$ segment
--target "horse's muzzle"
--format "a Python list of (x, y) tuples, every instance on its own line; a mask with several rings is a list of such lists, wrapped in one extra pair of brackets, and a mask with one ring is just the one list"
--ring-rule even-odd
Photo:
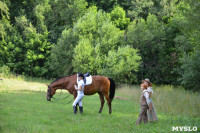
[(51, 98), (49, 97), (47, 97), (47, 101), (51, 101)]

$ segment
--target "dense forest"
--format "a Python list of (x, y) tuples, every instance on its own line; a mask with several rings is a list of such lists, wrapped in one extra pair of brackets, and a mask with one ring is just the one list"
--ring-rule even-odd
[(118, 82), (132, 84), (138, 83), (145, 78), (150, 78), (154, 84), (166, 84), (181, 85), (190, 90), (200, 90), (200, 7), (200, 0), (0, 0), (0, 7), (0, 72), (5, 67), (14, 73), (35, 77), (53, 78), (73, 74), (79, 72), (85, 73), (89, 70), (92, 75), (102, 75), (111, 77)]

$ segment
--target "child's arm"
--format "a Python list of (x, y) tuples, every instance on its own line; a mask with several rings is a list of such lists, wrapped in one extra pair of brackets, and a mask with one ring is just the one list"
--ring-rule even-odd
[(151, 102), (149, 98), (149, 93), (148, 92), (144, 92), (144, 95), (146, 99), (147, 104), (149, 105)]

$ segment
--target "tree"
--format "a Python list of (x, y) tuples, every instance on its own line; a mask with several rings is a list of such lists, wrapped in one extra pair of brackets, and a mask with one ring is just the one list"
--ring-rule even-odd
[(192, 55), (188, 54), (185, 54), (181, 61), (182, 62), (181, 69), (182, 70), (180, 74), (181, 74), (181, 78), (178, 79), (182, 82), (181, 83), (186, 89), (195, 91), (199, 91), (200, 89), (200, 85), (199, 81), (200, 75), (200, 47), (196, 49), (195, 49)]
[(91, 73), (93, 73), (92, 70), (94, 70), (95, 64), (94, 66), (95, 62), (95, 58), (94, 57), (96, 56), (93, 56), (94, 52), (94, 48), (91, 43), (89, 39), (83, 38), (77, 43), (79, 44), (75, 47), (74, 51), (74, 55), (73, 59), (74, 57), (73, 63), (72, 63), (74, 67), (74, 71), (77, 72), (79, 72), (86, 73), (89, 69)]
[(83, 16), (86, 11), (86, 7), (88, 6), (87, 2), (84, 0), (50, 0), (49, 4), (51, 5), (51, 9), (49, 11), (45, 16), (45, 23), (47, 26), (49, 33), (50, 31), (49, 36), (50, 40), (52, 43), (56, 43), (57, 41), (61, 36), (62, 31), (65, 29), (73, 28), (74, 25), (78, 20), (81, 16)]
[[(121, 40), (123, 40), (123, 31), (117, 28), (112, 24), (111, 19), (109, 14), (102, 11), (97, 11), (97, 7), (91, 7), (85, 15), (79, 19), (77, 23), (75, 25), (73, 30), (75, 34), (75, 35), (79, 36), (80, 41), (82, 39), (89, 39), (90, 41), (91, 42), (87, 44), (92, 46), (93, 52), (92, 56), (94, 56), (95, 60), (95, 62), (90, 64), (93, 66), (91, 66), (93, 74), (98, 74), (100, 72), (101, 68), (105, 66), (105, 62), (104, 61), (105, 57), (108, 53), (111, 50), (119, 48), (117, 47), (123, 44)], [(78, 64), (75, 59), (73, 60), (74, 64)], [(83, 53), (79, 53), (80, 55), (79, 57), (84, 55)], [(88, 63), (87, 61), (83, 61), (84, 63)], [(73, 70), (78, 70), (74, 65), (75, 69)], [(76, 56), (75, 54), (74, 57)]]
[(127, 37), (128, 43), (134, 47), (135, 48), (139, 49), (139, 54), (141, 55), (142, 59), (142, 64), (140, 68), (138, 73), (138, 77), (140, 80), (146, 78), (151, 78), (154, 83), (164, 83), (168, 84), (173, 82), (174, 78), (173, 69), (173, 63), (177, 63), (173, 61), (174, 57), (175, 46), (171, 43), (167, 43), (166, 40), (165, 25), (164, 27), (163, 23), (159, 22), (155, 15), (153, 15), (149, 14), (146, 21), (143, 19), (135, 19), (132, 23), (128, 28)]
[(180, 0), (145, 0), (128, 0), (130, 1), (124, 0), (119, 0), (121, 1), (117, 1), (117, 4), (121, 6), (126, 11), (127, 17), (128, 17), (132, 20), (134, 20), (136, 18), (142, 18), (146, 20), (149, 13), (156, 15), (160, 22), (160, 20), (167, 22), (168, 19), (174, 15), (177, 9), (177, 5), (179, 4)]
[(0, 2), (1, 18), (0, 16), (1, 20), (2, 18), (6, 18), (9, 19), (10, 17), (9, 16), (10, 12), (9, 14), (9, 9), (6, 3), (1, 1)]
[(123, 37), (124, 32), (117, 28), (111, 21), (110, 14), (106, 13), (102, 11), (97, 11), (97, 7), (92, 7), (75, 25), (74, 30), (75, 34), (79, 36), (80, 41), (76, 47), (75, 50), (73, 62), (74, 70), (76, 72), (81, 72), (79, 71), (87, 72), (88, 70), (92, 72), (92, 74), (98, 74), (102, 75), (111, 76), (115, 79), (120, 82), (127, 82), (131, 83), (135, 81), (136, 77), (135, 73), (138, 69), (140, 62), (140, 56), (137, 55), (137, 50), (128, 46), (123, 46), (125, 45), (124, 40), (124, 35)]
[(18, 47), (14, 47), (17, 45), (23, 44), (21, 43), (24, 41), (22, 41), (20, 36), (18, 32), (17, 33), (17, 29), (10, 24), (10, 20), (9, 11), (7, 4), (1, 1), (0, 2), (1, 15), (0, 26), (0, 40), (1, 38), (0, 45), (0, 66), (4, 65), (8, 65), (11, 69), (11, 70), (15, 70), (14, 69), (18, 64), (13, 63), (13, 60), (17, 60), (17, 57), (20, 56)]
[(200, 12), (199, 10), (200, 6), (200, 1), (196, 0), (192, 1), (189, 1), (185, 0), (184, 2), (180, 3), (179, 7), (179, 11), (175, 16), (173, 19), (176, 22), (181, 33), (177, 35), (176, 39), (177, 46), (180, 52), (180, 63), (181, 67), (178, 70), (181, 77), (179, 79), (182, 85), (187, 89), (194, 90), (196, 91), (200, 89), (200, 85), (198, 79), (200, 78), (199, 69), (200, 69), (199, 64), (200, 59), (199, 58), (200, 52), (199, 54), (200, 46), (200, 26), (198, 20), (199, 22)]
[(19, 31), (21, 31), (21, 33), (20, 33), (24, 42), (23, 45), (16, 46), (14, 46), (19, 48), (21, 52), (21, 57), (17, 63), (21, 63), (23, 64), (22, 73), (26, 74), (30, 76), (42, 76), (46, 74), (47, 72), (47, 68), (45, 68), (45, 64), (49, 57), (51, 48), (50, 44), (47, 39), (48, 37), (48, 33), (46, 29), (43, 34), (37, 33), (37, 32), (36, 28), (30, 23), (28, 21), (26, 18), (26, 16), (22, 16), (20, 17), (16, 17), (17, 26)]
[(59, 39), (57, 43), (53, 48), (51, 52), (50, 60), (49, 64), (50, 68), (51, 71), (53, 76), (57, 76), (61, 77), (62, 76), (71, 74), (73, 71), (72, 58), (73, 60), (74, 49), (77, 44), (78, 40), (78, 37), (75, 36), (72, 30), (73, 29), (65, 29), (62, 33), (62, 35), (60, 39)]
[(110, 14), (111, 18), (111, 19), (116, 26), (117, 27), (121, 29), (122, 30), (126, 29), (130, 22), (130, 19), (128, 18), (126, 18), (126, 14), (124, 10), (122, 10), (124, 9), (118, 6), (116, 6), (111, 12)]
[(141, 57), (137, 54), (138, 50), (135, 49), (129, 46), (125, 46), (123, 47), (118, 47), (118, 50), (114, 51), (114, 50), (109, 51), (108, 55), (105, 59), (106, 66), (101, 71), (102, 75), (104, 75), (110, 77), (111, 77), (117, 81), (127, 83), (135, 83), (137, 80), (136, 73), (138, 70), (140, 63), (140, 61)]
[(117, 4), (117, 0), (87, 0), (88, 3), (90, 7), (93, 6), (99, 7), (97, 8), (107, 12), (111, 11), (116, 4)]

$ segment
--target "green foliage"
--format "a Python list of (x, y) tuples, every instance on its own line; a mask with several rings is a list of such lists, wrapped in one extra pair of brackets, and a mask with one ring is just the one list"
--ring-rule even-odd
[(24, 74), (27, 74), (33, 76), (42, 76), (47, 73), (47, 69), (45, 68), (45, 64), (50, 54), (51, 47), (49, 42), (47, 40), (48, 34), (47, 30), (46, 32), (45, 30), (43, 34), (37, 33), (36, 28), (30, 23), (28, 23), (28, 21), (25, 16), (20, 17), (16, 18), (16, 23), (17, 21), (18, 28), (20, 28), (22, 36), (24, 43), (23, 48), (24, 56), (19, 60), (23, 60), (24, 62), (23, 66), (24, 72)]
[(57, 41), (61, 36), (62, 31), (67, 28), (72, 28), (74, 25), (82, 15), (86, 12), (87, 2), (84, 1), (86, 0), (50, 0), (50, 2), (51, 8), (47, 14), (45, 14), (45, 23), (47, 26), (49, 32), (49, 37), (51, 42), (56, 43)]
[(122, 10), (124, 9), (118, 6), (116, 6), (112, 11), (110, 14), (111, 18), (111, 19), (116, 26), (117, 27), (121, 29), (122, 30), (126, 29), (130, 22), (130, 19), (125, 17), (127, 16), (126, 15), (124, 10)]
[[(184, 87), (187, 81), (185, 77), (187, 67), (189, 67), (188, 62), (193, 62), (193, 59), (197, 53), (196, 51), (199, 47), (200, 33), (199, 17), (200, 12), (199, 8), (199, 0), (190, 1), (186, 0), (128, 0), (130, 1), (122, 0), (86, 0), (57, 0), (4, 0), (0, 2), (0, 66), (8, 66), (12, 72), (33, 76), (43, 76), (48, 77), (68, 75), (80, 71), (86, 72), (89, 68), (92, 74), (104, 75), (108, 74), (114, 77), (121, 82), (134, 83), (137, 76), (139, 81), (144, 78), (150, 78), (154, 83), (169, 84), (178, 84), (181, 82)], [(127, 71), (123, 68), (111, 73), (117, 69), (107, 64), (111, 54), (117, 58), (121, 58), (115, 53), (120, 50), (129, 46), (138, 50), (138, 54), (142, 57), (138, 72), (125, 67)], [(123, 64), (128, 64), (127, 67), (133, 65), (125, 60), (117, 59), (120, 62), (118, 67)], [(123, 82), (115, 73), (124, 77)], [(133, 59), (133, 62), (140, 62)], [(128, 76), (132, 74), (134, 78)], [(193, 57), (188, 61), (190, 57)], [(82, 48), (84, 49), (81, 53)]]
[(154, 5), (154, 4), (153, 0), (147, 0), (149, 1), (143, 0), (132, 0), (131, 3), (131, 4), (128, 11), (128, 18), (129, 16), (132, 20), (139, 17), (146, 19), (149, 13), (150, 13), (150, 9), (152, 9)]
[[(5, 25), (4, 27), (7, 35), (9, 36), (5, 36), (3, 41), (0, 42), (1, 43), (0, 47), (2, 56), (1, 57), (1, 63), (8, 65), (11, 69), (14, 72), (27, 74), (33, 76), (42, 76), (46, 73), (47, 69), (43, 68), (45, 67), (45, 61), (47, 61), (47, 57), (49, 56), (50, 44), (47, 40), (48, 34), (46, 30), (43, 35), (36, 32), (36, 30), (30, 22), (29, 24), (25, 16), (21, 16), (23, 17), (18, 17), (16, 18), (17, 24), (17, 28), (13, 27), (9, 24), (9, 21), (5, 21), (8, 23), (6, 23), (7, 27)], [(17, 29), (18, 29), (20, 33), (17, 32)]]
[(101, 55), (107, 55), (110, 50), (113, 50), (119, 48), (117, 47), (123, 45), (123, 31), (121, 31), (117, 28), (111, 23), (106, 23), (101, 26), (103, 27), (100, 27), (98, 31), (98, 36), (100, 37), (98, 37), (96, 42), (100, 44), (100, 51)]
[[(199, 12), (200, 5), (199, 7), (200, 2), (197, 0), (193, 1), (195, 2), (191, 2), (189, 1), (185, 3), (181, 3), (179, 7), (179, 10), (183, 12), (176, 13), (178, 14), (174, 17), (174, 19), (178, 19), (182, 21), (177, 22), (180, 30), (182, 32), (181, 36), (182, 34), (185, 38), (185, 41), (188, 41), (190, 43), (191, 47), (195, 47), (199, 45), (200, 41), (199, 42), (200, 36), (200, 26), (198, 22), (200, 20), (199, 18), (200, 10)], [(179, 37), (178, 35), (177, 37)], [(181, 41), (180, 39), (179, 41)], [(185, 26), (186, 25), (188, 26)]]
[(133, 20), (136, 18), (142, 18), (146, 20), (149, 13), (156, 15), (158, 19), (166, 22), (171, 16), (172, 18), (174, 14), (177, 10), (177, 6), (180, 1), (178, 0), (143, 0), (128, 0), (130, 1), (123, 0), (119, 0), (121, 1), (117, 1), (117, 4), (121, 6), (126, 12), (128, 17), (132, 20)]
[(35, 9), (34, 10), (34, 15), (36, 19), (36, 24), (35, 26), (39, 34), (40, 33), (44, 33), (47, 29), (47, 27), (45, 23), (45, 13), (46, 15), (49, 11), (50, 13), (51, 7), (50, 3), (49, 5), (49, 0), (45, 0), (44, 3), (43, 3), (36, 5)]
[(87, 2), (88, 2), (90, 6), (94, 6), (94, 5), (98, 7), (98, 9), (101, 9), (107, 12), (111, 11), (114, 5), (116, 5), (117, 1), (118, 0), (87, 0)]
[(166, 37), (165, 28), (163, 24), (157, 20), (156, 16), (154, 15), (149, 14), (146, 21), (143, 19), (134, 20), (130, 26), (129, 26), (127, 34), (127, 39), (130, 44), (135, 48), (138, 48), (140, 54), (142, 58), (142, 64), (139, 71), (138, 75), (140, 80), (145, 78), (147, 77), (151, 77), (152, 81), (154, 81), (154, 83), (169, 83), (173, 82), (173, 75), (171, 67), (175, 62), (174, 63), (173, 53), (175, 49), (174, 45), (171, 43), (167, 43), (166, 41)]
[(8, 77), (10, 74), (10, 68), (7, 66), (0, 66), (0, 72), (1, 76), (6, 77)]
[(176, 38), (176, 42), (178, 47), (179, 45), (180, 57), (181, 69), (179, 69), (179, 72), (181, 76), (179, 79), (180, 80), (182, 85), (188, 89), (192, 90), (196, 90), (195, 91), (200, 89), (200, 85), (198, 81), (199, 77), (199, 58), (200, 52), (199, 54), (200, 42), (200, 26), (198, 22), (199, 20), (200, 14), (199, 10), (200, 6), (200, 1), (196, 0), (192, 2), (190, 1), (186, 1), (182, 3), (179, 6), (179, 10), (182, 12), (177, 13), (175, 17), (174, 16), (174, 20), (183, 20), (181, 21), (176, 21), (179, 29), (180, 29), (181, 33)]
[[(117, 47), (121, 45), (122, 45), (121, 40), (123, 36), (123, 31), (121, 31), (112, 24), (110, 17), (110, 15), (104, 12), (100, 11), (97, 12), (97, 8), (95, 7), (90, 7), (88, 11), (82, 18), (78, 20), (74, 27), (74, 31), (75, 35), (79, 36), (79, 38), (85, 40), (85, 39), (89, 39), (90, 43), (87, 44), (91, 44), (93, 51), (91, 55), (92, 57), (96, 59), (95, 63), (91, 63), (92, 67), (91, 65), (92, 70), (89, 70), (94, 73), (92, 74), (97, 74), (100, 69), (104, 66), (104, 59), (110, 50), (119, 48)], [(82, 53), (78, 53), (82, 56), (84, 56), (84, 54)], [(75, 63), (77, 61), (75, 60), (74, 60), (74, 64), (78, 64), (80, 63)], [(78, 70), (76, 67), (78, 66), (76, 66), (74, 70)], [(88, 63), (87, 61), (83, 63)], [(73, 55), (76, 56), (76, 55), (77, 54)]]
[(200, 49), (198, 49), (200, 48), (196, 49), (192, 55), (184, 55), (181, 61), (182, 62), (182, 66), (181, 67), (182, 71), (181, 76), (182, 76), (180, 80), (181, 80), (181, 84), (187, 89), (195, 91), (199, 91), (200, 89), (200, 85), (199, 81), (200, 77)]
[(9, 7), (8, 9), (7, 4), (1, 1), (0, 0), (0, 5), (1, 17), (0, 18), (5, 18), (9, 19)]
[(74, 52), (74, 48), (76, 45), (78, 41), (78, 37), (74, 36), (72, 29), (67, 30), (67, 29), (63, 31), (62, 34), (61, 38), (58, 40), (57, 45), (54, 46), (51, 52), (50, 60), (50, 64), (49, 65), (52, 71), (52, 75), (57, 76), (62, 76), (71, 74), (73, 69), (72, 62), (72, 60)]
[[(1, 32), (1, 36), (0, 37), (2, 40), (1, 42), (0, 40), (0, 66), (5, 65), (9, 66), (11, 70), (16, 72), (21, 71), (22, 67), (21, 69), (22, 63), (21, 65), (19, 61), (22, 59), (19, 57), (23, 56), (23, 41), (21, 37), (17, 31), (17, 29), (11, 25), (9, 20), (5, 18), (4, 17), (1, 21), (0, 19), (0, 27), (2, 28)], [(24, 62), (24, 57), (23, 60), (22, 58), (23, 62)]]
[(94, 70), (95, 64), (95, 59), (93, 55), (94, 53), (94, 47), (92, 47), (92, 45), (89, 39), (84, 38), (80, 40), (74, 50), (74, 57), (73, 64), (75, 73), (76, 72), (80, 72), (85, 73), (89, 70)]
[[(124, 45), (123, 31), (119, 30), (113, 23), (112, 25), (110, 14), (100, 11), (97, 12), (97, 9), (93, 6), (77, 23), (74, 28), (75, 34), (78, 35), (81, 40), (75, 49), (73, 64), (75, 73), (81, 71), (86, 72), (89, 70), (94, 74), (98, 74), (111, 76), (120, 82), (127, 82), (132, 83), (135, 79), (131, 80), (130, 76), (132, 71), (136, 71), (139, 65), (139, 57), (134, 49), (129, 47), (123, 48), (118, 48)], [(114, 55), (116, 60), (116, 63), (120, 60), (120, 65), (128, 65), (125, 67), (117, 66), (117, 63), (115, 68), (112, 68), (112, 64), (109, 66), (111, 60), (109, 59), (114, 54), (111, 52), (116, 50), (120, 50), (118, 51), (122, 53), (118, 56), (116, 51)], [(124, 50), (127, 52), (129, 57), (125, 57), (127, 55), (121, 51)], [(131, 76), (136, 78), (135, 73)], [(130, 56), (134, 56), (131, 58), (130, 60)], [(134, 63), (136, 65), (133, 65), (133, 61)], [(121, 23), (122, 25), (125, 23)], [(121, 76), (125, 78), (121, 78)], [(124, 58), (126, 59), (120, 59)]]
[(141, 57), (137, 54), (138, 51), (134, 49), (129, 46), (124, 46), (126, 47), (119, 47), (117, 51), (109, 51), (108, 55), (105, 59), (106, 67), (103, 69), (101, 71), (102, 74), (107, 76), (110, 77), (111, 77), (117, 81), (121, 82), (130, 83), (136, 82), (137, 78), (136, 79), (136, 74), (135, 74), (138, 70), (140, 63), (140, 61)]

